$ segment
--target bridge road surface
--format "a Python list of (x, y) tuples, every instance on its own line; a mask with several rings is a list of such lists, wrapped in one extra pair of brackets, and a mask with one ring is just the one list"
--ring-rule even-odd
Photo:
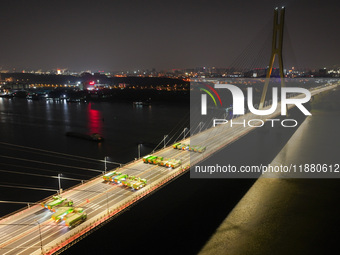
[[(0, 255), (38, 254), (41, 254), (41, 248), (46, 252), (52, 248), (55, 244), (56, 239), (65, 235), (70, 231), (63, 222), (57, 223), (51, 220), (52, 211), (42, 208), (39, 204), (9, 217), (5, 218), (0, 221)], [(174, 170), (167, 168), (150, 164), (145, 164), (142, 160), (138, 160), (122, 167), (118, 170), (125, 174), (133, 175), (147, 179), (148, 185), (143, 189), (136, 191), (120, 185), (104, 182), (101, 176), (86, 183), (63, 193), (63, 197), (73, 200), (76, 207), (82, 207), (86, 210), (88, 217), (86, 221), (75, 228), (78, 228), (89, 220), (94, 219), (104, 211), (114, 208), (128, 198), (132, 198), (141, 192), (151, 184), (158, 182), (168, 174), (177, 172), (178, 168)], [(232, 128), (228, 125), (220, 125), (214, 128), (210, 128), (198, 134), (194, 135), (196, 144), (207, 146), (206, 152), (201, 153), (185, 151), (174, 149), (170, 146), (155, 153), (153, 155), (182, 160), (182, 166), (199, 162), (204, 159), (207, 155), (211, 154), (254, 129), (253, 127), (243, 127), (243, 125), (237, 125)], [(311, 90), (312, 95), (334, 88), (334, 85)], [(280, 104), (278, 104), (277, 110), (268, 118), (273, 118), (280, 114)], [(251, 119), (253, 114), (247, 114), (239, 118), (246, 119)], [(185, 143), (190, 143), (190, 138), (180, 142)]]

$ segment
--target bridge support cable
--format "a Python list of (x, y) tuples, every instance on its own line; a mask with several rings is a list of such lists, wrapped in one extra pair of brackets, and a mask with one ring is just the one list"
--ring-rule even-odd
[[(209, 132), (208, 136), (206, 138), (200, 145), (206, 145), (210, 139), (211, 139), (217, 136), (220, 136), (220, 133), (225, 131), (224, 129), (219, 126), (217, 126), (210, 132)], [(209, 121), (208, 126), (209, 126), (211, 122), (211, 126), (212, 124), (213, 120), (218, 118), (214, 117)], [(224, 113), (222, 117), (223, 119), (224, 115)], [(202, 155), (204, 156), (204, 151)]]
[(183, 133), (184, 133), (185, 129), (183, 129), (183, 130), (175, 140), (175, 142), (178, 141), (178, 140)]
[(84, 181), (80, 179), (71, 178), (69, 177), (65, 177), (59, 176), (61, 177), (55, 176), (51, 176), (39, 174), (29, 173), (25, 172), (13, 171), (0, 169), (0, 172), (4, 172), (12, 174), (16, 174), (27, 175), (40, 177), (49, 178), (60, 179), (76, 181)]
[(204, 122), (200, 122), (199, 124), (200, 130), (199, 128), (199, 133), (202, 132), (203, 127), (204, 129), (205, 123)]
[[(14, 164), (0, 163), (0, 165), (3, 165), (11, 167), (22, 168), (36, 170), (40, 172), (40, 171), (54, 173), (60, 173), (60, 171), (55, 170), (45, 169), (33, 167), (31, 167), (19, 165)], [(90, 175), (74, 173), (72, 172), (63, 171), (62, 170), (63, 174), (67, 174), (79, 176), (85, 177), (87, 178), (91, 178), (92, 176)], [(83, 179), (85, 179), (84, 177)]]
[(253, 70), (257, 68), (263, 68), (265, 71), (265, 69), (267, 65), (267, 61), (269, 57), (269, 53), (267, 53), (267, 50), (270, 46), (270, 38), (271, 36), (268, 32), (267, 36), (268, 35), (258, 53), (250, 65), (249, 70)]
[(89, 168), (85, 168), (73, 166), (68, 166), (66, 165), (53, 163), (41, 161), (33, 160), (26, 159), (14, 157), (2, 155), (0, 155), (0, 157), (5, 158), (16, 160), (31, 162), (36, 163), (50, 165), (62, 167), (66, 168), (70, 168), (84, 170), (88, 171), (99, 172), (101, 173), (102, 171), (94, 169)]
[(201, 131), (201, 123), (204, 123), (202, 122), (201, 121), (191, 133), (193, 135), (194, 135), (197, 129), (200, 128), (199, 132), (198, 133), (202, 132)]
[(181, 130), (189, 125), (190, 125), (190, 121), (187, 120), (190, 119), (190, 114), (188, 111), (188, 116), (186, 116), (185, 121), (181, 121), (181, 125), (177, 128), (176, 132), (172, 135), (171, 139), (176, 136), (177, 133)]
[[(286, 56), (286, 54), (283, 55), (283, 59), (286, 66), (293, 67), (298, 70), (307, 70), (307, 68), (305, 65), (301, 65), (297, 59), (296, 56), (294, 48), (292, 43), (291, 38), (289, 31), (289, 27), (287, 26), (285, 26), (284, 34), (285, 42), (285, 53), (287, 53), (291, 55)], [(288, 65), (286, 64), (289, 63)]]
[(164, 137), (160, 142), (154, 149), (152, 152), (154, 152), (158, 147), (160, 145), (163, 143), (163, 140), (164, 142), (167, 137), (168, 136), (164, 136)]
[[(180, 130), (183, 125), (186, 125), (185, 120), (187, 120), (190, 116), (190, 111), (188, 111), (178, 123), (177, 121), (177, 123), (168, 134), (168, 138), (169, 136), (170, 138), (166, 144), (167, 144), (171, 141), (178, 131), (176, 130)], [(158, 147), (159, 146), (163, 143), (164, 139), (164, 136), (163, 138), (159, 144), (152, 150), (152, 152), (156, 151)], [(172, 132), (174, 132), (173, 136), (172, 134), (171, 136)]]
[(11, 188), (25, 189), (38, 190), (43, 191), (58, 192), (58, 190), (56, 189), (42, 188), (34, 187), (22, 186), (8, 185), (0, 184), (0, 187)]
[[(204, 146), (206, 145), (206, 141), (210, 139), (211, 137), (212, 132), (210, 132), (207, 138), (203, 141), (198, 144), (194, 144), (197, 145)], [(215, 118), (216, 117), (212, 117), (208, 123), (207, 126), (211, 125), (209, 124), (212, 123)], [(200, 126), (202, 122), (201, 122), (197, 125)], [(203, 127), (205, 124), (206, 123), (203, 123)]]
[(259, 51), (260, 46), (256, 44), (259, 42), (263, 42), (263, 35), (269, 35), (267, 32), (269, 27), (270, 27), (271, 22), (272, 21), (268, 20), (259, 31), (256, 35), (250, 42), (243, 50), (238, 56), (231, 64), (230, 66), (237, 71), (245, 71), (250, 69), (250, 66), (253, 61), (254, 60), (256, 55)]
[(258, 46), (253, 48), (251, 54), (247, 57), (245, 62), (242, 65), (241, 70), (243, 70), (243, 72), (254, 70), (254, 68), (262, 67), (266, 67), (265, 61), (264, 60), (268, 58), (268, 54), (265, 54), (266, 50), (266, 48), (267, 50), (269, 45), (268, 41), (270, 41), (270, 34), (267, 33), (267, 38), (265, 37), (258, 41), (263, 41), (262, 45), (258, 47)]
[[(165, 144), (166, 147), (170, 142), (171, 141), (172, 141), (175, 136), (177, 132), (171, 137), (170, 138)], [(176, 142), (178, 138), (173, 141)], [(182, 133), (182, 132), (181, 131), (181, 133)]]
[[(47, 155), (52, 157), (56, 157), (63, 158), (71, 160), (87, 162), (89, 161), (93, 161), (101, 163), (105, 161), (102, 160), (85, 157), (57, 152), (41, 149), (30, 147), (13, 144), (4, 142), (0, 142), (0, 145), (2, 145), (19, 148), (26, 150), (29, 150), (30, 153), (36, 153), (41, 152), (42, 155)], [(110, 163), (117, 164), (122, 164), (117, 162), (112, 162)], [(55, 155), (48, 155), (50, 154), (57, 154)], [(37, 151), (38, 152), (33, 152), (33, 151)], [(60, 155), (61, 156), (56, 156), (56, 155)]]
[(0, 203), (15, 204), (38, 204), (40, 203), (33, 202), (29, 202), (15, 201), (4, 201), (0, 200)]
[[(2, 201), (1, 199), (0, 203), (9, 204), (23, 204), (27, 205), (27, 208), (30, 208), (31, 205), (40, 204), (36, 202), (30, 202), (14, 201)], [(1, 223), (0, 225), (2, 225)]]
[(186, 136), (190, 133), (189, 137), (190, 136), (194, 134), (194, 133), (200, 124), (198, 124), (198, 126), (196, 126), (197, 127), (193, 130), (195, 131), (192, 131), (194, 126), (196, 125), (194, 125), (190, 128), (191, 129), (185, 128), (185, 130), (188, 130), (186, 134), (184, 131), (184, 140)]
[[(173, 139), (177, 133), (178, 132), (180, 131), (177, 131), (177, 132), (173, 134), (170, 138), (165, 144), (166, 147)], [(176, 142), (178, 140), (181, 135), (182, 135), (183, 131), (179, 134), (179, 136), (173, 141)], [(157, 148), (161, 143), (162, 145), (164, 138), (159, 144), (159, 145), (157, 145), (153, 151), (154, 152)], [(187, 125), (189, 123), (184, 123), (180, 126), (182, 127)]]
[(111, 164), (118, 165), (120, 165), (118, 166), (123, 165), (123, 163), (113, 162), (115, 161), (103, 160), (97, 160), (100, 161), (102, 163)]
[[(186, 135), (191, 131), (187, 128), (184, 128), (182, 132), (181, 132), (177, 138), (176, 140), (175, 138), (175, 142), (179, 139), (182, 134), (183, 134), (183, 141), (186, 137)], [(166, 143), (166, 145), (169, 144), (170, 140)], [(189, 130), (186, 134), (185, 131), (187, 130)]]

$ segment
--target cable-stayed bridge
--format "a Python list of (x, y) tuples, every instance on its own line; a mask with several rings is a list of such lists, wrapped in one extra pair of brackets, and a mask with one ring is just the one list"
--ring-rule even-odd
[[(6, 255), (13, 254), (49, 254), (58, 253), (80, 240), (87, 235), (147, 196), (173, 180), (196, 165), (236, 140), (253, 131), (257, 127), (236, 125), (232, 128), (226, 125), (212, 127), (211, 122), (204, 123), (205, 128), (203, 128), (200, 121), (196, 126), (191, 126), (192, 130), (200, 129), (200, 132), (191, 131), (191, 137), (176, 142), (183, 144), (189, 144), (193, 140), (199, 145), (207, 148), (202, 153), (175, 149), (171, 146), (155, 151), (152, 156), (174, 159), (179, 163), (174, 168), (145, 163), (140, 159), (121, 166), (117, 169), (110, 169), (110, 171), (117, 170), (123, 175), (127, 175), (147, 180), (147, 185), (140, 189), (132, 189), (121, 184), (116, 184), (111, 181), (104, 181), (102, 174), (86, 182), (59, 193), (65, 198), (72, 200), (75, 206), (84, 208), (87, 214), (87, 219), (80, 224), (70, 229), (66, 226), (64, 221), (56, 222), (51, 218), (53, 212), (42, 207), (39, 203), (0, 219), (0, 254)], [(267, 73), (269, 79), (276, 54), (280, 60), (280, 71), (281, 81), (283, 86), (282, 42), (283, 26), (283, 16), (281, 16), (280, 24), (277, 23), (278, 13), (275, 9), (274, 29), (273, 33), (281, 35), (279, 39), (275, 37), (272, 49), (271, 63)], [(339, 80), (323, 81), (322, 86), (315, 85), (309, 88), (312, 96), (334, 89), (339, 85)], [(235, 122), (253, 119), (272, 119), (280, 115), (280, 103), (278, 103), (277, 109), (268, 116), (262, 117), (249, 113), (239, 117), (232, 117)], [(261, 98), (260, 109), (265, 110), (270, 108), (272, 104), (264, 102), (266, 96), (267, 84)], [(302, 95), (293, 95), (292, 99), (298, 99)], [(288, 109), (294, 107), (294, 105), (288, 105)], [(277, 47), (276, 40), (281, 42)], [(211, 121), (218, 116), (212, 116)], [(186, 129), (181, 134), (186, 134)]]
[[(220, 125), (215, 127), (210, 127), (179, 142), (190, 145), (190, 140), (198, 141), (206, 146), (206, 150), (201, 153), (175, 149), (170, 146), (157, 151), (152, 155), (181, 160), (181, 164), (175, 169), (144, 163), (142, 159), (126, 164), (118, 169), (121, 173), (147, 179), (147, 185), (143, 188), (138, 190), (104, 181), (101, 175), (85, 183), (81, 184), (63, 192), (62, 196), (72, 200), (76, 206), (85, 208), (87, 215), (87, 220), (72, 229), (68, 228), (63, 221), (58, 224), (51, 219), (53, 213), (37, 204), (1, 219), (0, 224), (0, 254), (52, 254), (64, 249), (81, 238), (122, 212), (130, 206), (174, 179), (186, 171), (192, 166), (200, 162), (239, 138), (252, 131), (254, 127), (244, 127), (239, 125), (231, 128), (226, 125)], [(334, 81), (320, 87), (314, 87), (311, 91), (312, 96), (338, 87), (338, 82)], [(274, 118), (280, 115), (280, 107), (278, 106), (276, 111), (265, 118)], [(235, 122), (239, 119), (252, 119), (253, 115), (249, 113), (241, 117), (235, 117)], [(288, 108), (295, 107), (291, 104)], [(300, 94), (294, 97), (301, 97)]]

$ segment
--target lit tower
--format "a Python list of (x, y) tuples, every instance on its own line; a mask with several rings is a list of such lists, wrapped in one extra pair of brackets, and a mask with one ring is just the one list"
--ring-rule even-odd
[[(283, 6), (280, 11), (278, 7), (277, 6), (274, 10), (273, 34), (272, 41), (272, 50), (269, 65), (269, 67), (267, 71), (265, 83), (262, 94), (260, 102), (259, 109), (262, 109), (263, 107), (266, 96), (267, 91), (269, 82), (273, 67), (276, 54), (278, 57), (279, 67), (281, 82), (281, 87), (285, 87), (284, 80), (284, 71), (282, 54), (283, 38), (284, 19), (285, 15), (285, 9)], [(279, 11), (280, 13), (280, 19), (278, 18), (279, 16)]]

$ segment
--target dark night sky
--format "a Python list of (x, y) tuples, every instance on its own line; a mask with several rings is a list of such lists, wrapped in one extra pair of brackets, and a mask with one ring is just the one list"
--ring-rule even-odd
[(282, 5), (286, 6), (286, 21), (296, 58), (302, 65), (310, 67), (320, 67), (340, 64), (340, 32), (340, 4), (338, 0), (294, 0), (279, 1), (271, 0), (224, 1), (212, 0), (181, 1), (173, 0), (115, 0), (77, 1), (2, 0), (0, 7), (0, 26), (1, 32), (0, 49), (0, 64), (3, 68), (34, 69), (68, 68), (77, 71), (89, 69), (93, 71), (99, 70), (112, 71), (139, 69), (163, 69), (208, 66), (226, 67), (230, 65), (265, 26), (271, 24), (273, 8)]

